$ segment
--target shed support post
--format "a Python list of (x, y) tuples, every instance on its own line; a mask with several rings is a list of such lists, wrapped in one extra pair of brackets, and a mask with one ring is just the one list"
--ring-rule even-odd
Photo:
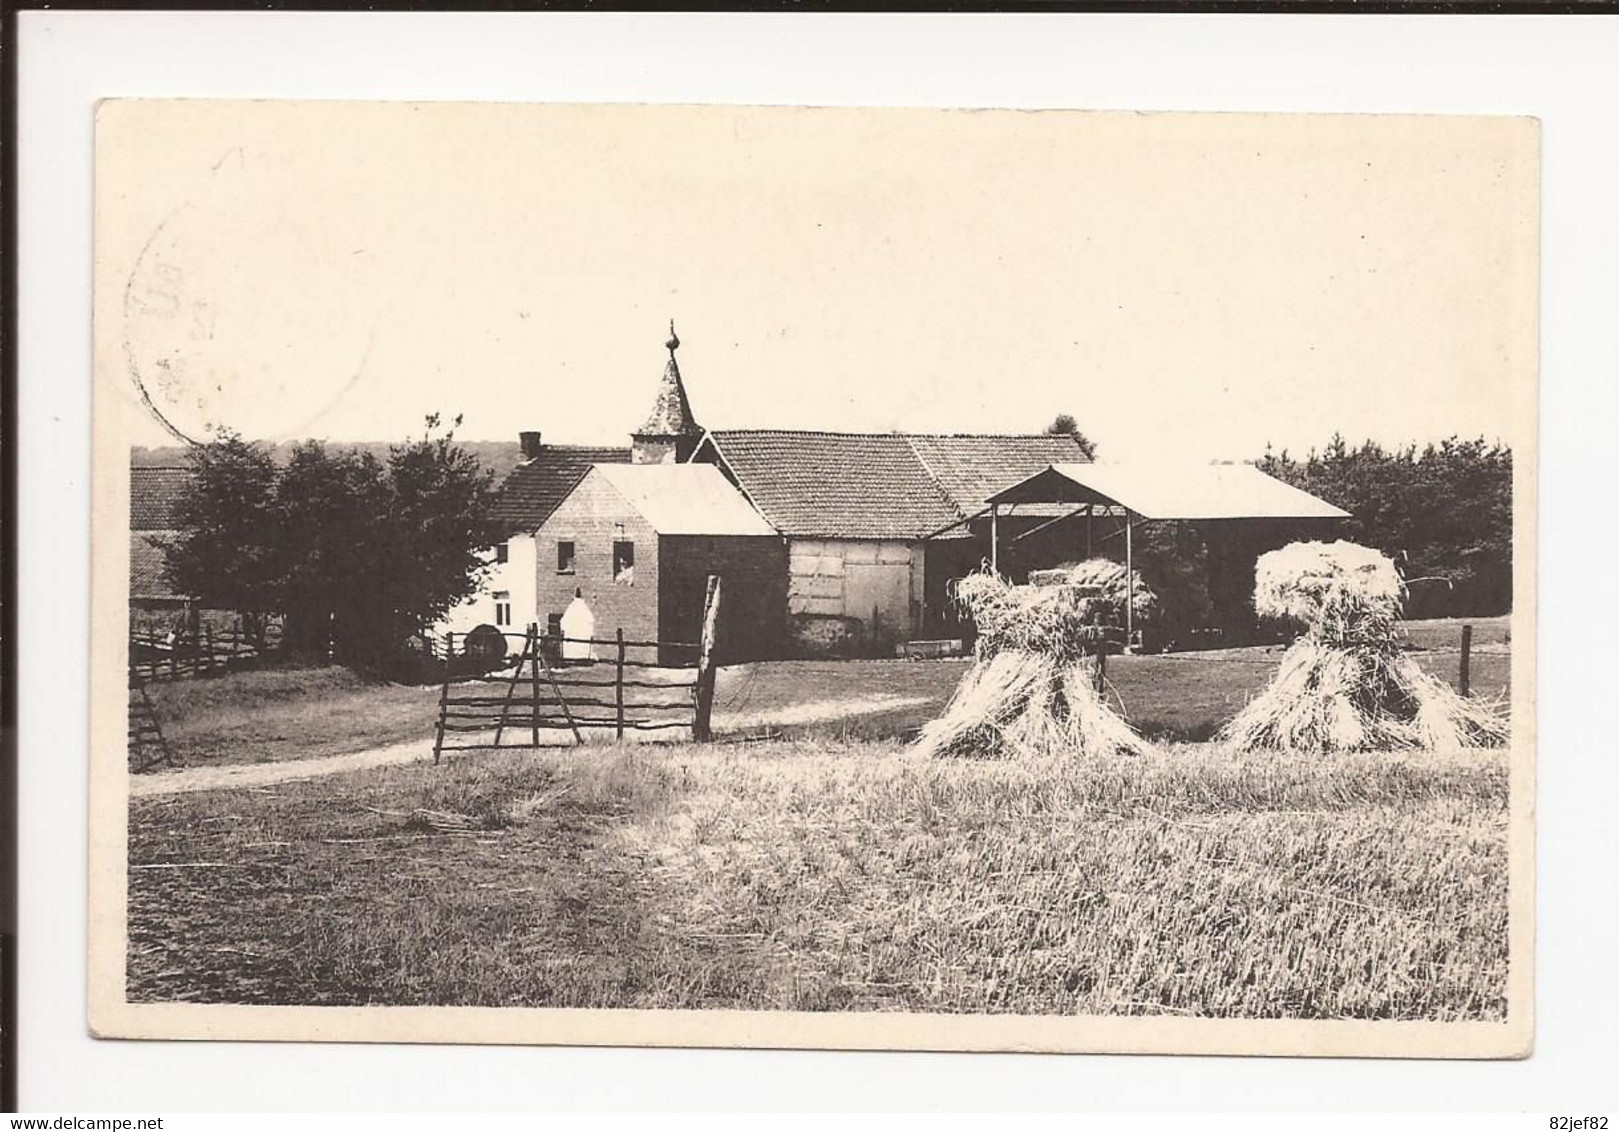
[(1133, 611), (1135, 591), (1135, 576), (1133, 568), (1133, 514), (1126, 508), (1125, 517), (1127, 590), (1126, 611), (1125, 609), (1126, 630), (1125, 651), (1133, 651)]
[(998, 504), (993, 504), (990, 513), (990, 563), (993, 572), (999, 574), (998, 555)]

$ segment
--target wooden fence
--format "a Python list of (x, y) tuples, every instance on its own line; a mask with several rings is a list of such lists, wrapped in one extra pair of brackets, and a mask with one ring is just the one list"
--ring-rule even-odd
[(262, 649), (257, 641), (239, 629), (216, 631), (205, 625), (199, 633), (165, 633), (136, 631), (130, 635), (129, 662), (131, 673), (145, 681), (175, 680), (220, 673), (257, 664), (275, 653), (275, 641), (266, 641), (268, 647)]
[(177, 766), (157, 717), (155, 708), (146, 691), (144, 683), (132, 669), (129, 680), (128, 741), (128, 764), (131, 772), (140, 773), (162, 766)]
[[(456, 682), (457, 634), (447, 635), (434, 756), (437, 763), (445, 751), (541, 746), (545, 734), (564, 731), (575, 745), (583, 743), (586, 731), (609, 732), (620, 741), (631, 733), (688, 730), (695, 741), (708, 741), (715, 684), (715, 644), (720, 592), (719, 578), (710, 576), (700, 642), (636, 641), (626, 639), (621, 628), (612, 638), (574, 638), (546, 636), (532, 623), (523, 634), (501, 634), (502, 640), (522, 642), (514, 659), (487, 678)], [(667, 664), (666, 658), (690, 656), (690, 664)], [(462, 636), (462, 651), (481, 647)], [(569, 655), (582, 652), (589, 658), (569, 659)]]

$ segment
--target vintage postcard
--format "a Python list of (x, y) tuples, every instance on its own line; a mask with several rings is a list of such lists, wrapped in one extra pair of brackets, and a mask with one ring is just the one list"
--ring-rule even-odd
[(1466, 1057), (1525, 1057), (1532, 1048), (1538, 125), (1532, 119), (853, 108), (109, 100), (96, 119), (90, 1026), (101, 1037)]

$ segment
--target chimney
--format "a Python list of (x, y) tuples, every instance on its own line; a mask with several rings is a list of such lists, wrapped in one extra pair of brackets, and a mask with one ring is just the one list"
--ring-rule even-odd
[(522, 460), (527, 461), (537, 458), (540, 453), (542, 435), (540, 431), (521, 431), (519, 436)]

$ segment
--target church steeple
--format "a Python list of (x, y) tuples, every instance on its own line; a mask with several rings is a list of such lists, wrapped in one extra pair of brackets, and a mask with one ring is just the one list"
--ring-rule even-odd
[(686, 461), (702, 437), (702, 430), (695, 420), (685, 391), (675, 354), (680, 342), (671, 319), (669, 337), (665, 344), (669, 353), (652, 410), (645, 423), (632, 436), (632, 459), (634, 463), (672, 463)]

